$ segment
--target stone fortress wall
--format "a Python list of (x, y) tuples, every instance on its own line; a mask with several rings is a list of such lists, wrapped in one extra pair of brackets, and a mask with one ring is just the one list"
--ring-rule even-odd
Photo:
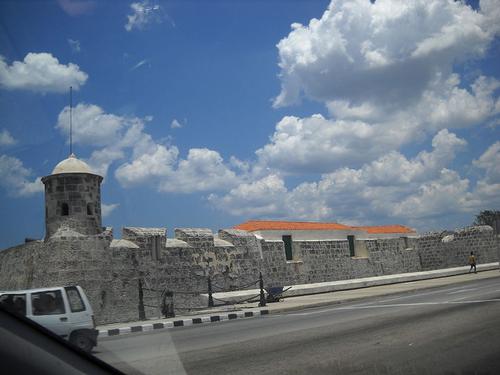
[(417, 243), (417, 249), (419, 254), (422, 270), (430, 270), (438, 268), (445, 268), (460, 265), (469, 255), (472, 250), (476, 256), (478, 263), (485, 263), (498, 261), (500, 256), (499, 240), (490, 226), (474, 226), (457, 230), (453, 232), (449, 231), (438, 233), (431, 233), (420, 238)]
[(62, 227), (52, 236), (44, 241), (33, 241), (0, 252), (0, 290), (10, 290), (73, 284), (81, 285), (89, 296), (98, 323), (120, 322), (140, 319), (139, 304), (143, 300), (146, 317), (156, 317), (161, 299), (159, 290), (173, 291), (173, 303), (177, 313), (205, 306), (200, 294), (207, 292), (207, 277), (211, 277), (214, 291), (257, 288), (256, 282), (261, 271), (266, 287), (320, 282), (435, 269), (466, 265), (469, 252), (474, 251), (480, 264), (499, 260), (499, 241), (490, 226), (467, 227), (453, 232), (432, 233), (419, 236), (397, 238), (357, 240), (355, 246), (362, 249), (362, 256), (351, 257), (347, 240), (305, 240), (293, 242), (293, 260), (286, 261), (284, 241), (259, 239), (253, 233), (234, 229), (225, 229), (213, 234), (210, 230), (189, 228), (175, 229), (173, 238), (167, 238), (166, 228), (123, 228), (122, 239), (114, 239), (111, 227), (96, 235), (83, 235), (71, 229)]
[[(181, 228), (174, 231), (173, 238), (167, 238), (166, 228), (123, 227), (121, 239), (115, 239), (111, 228), (101, 227), (100, 176), (93, 173), (88, 165), (71, 154), (68, 158), (57, 164), (51, 174), (42, 178), (45, 188), (45, 212), (46, 234), (44, 241), (32, 241), (0, 252), (0, 291), (78, 284), (83, 287), (93, 307), (97, 323), (121, 322), (160, 316), (163, 292), (168, 291), (168, 302), (179, 313), (207, 306), (201, 294), (207, 293), (209, 277), (212, 283), (214, 292), (242, 289), (255, 289), (261, 272), (266, 287), (312, 283), (435, 269), (464, 265), (471, 250), (476, 252), (479, 263), (498, 261), (499, 251), (498, 240), (491, 227), (472, 227), (454, 232), (435, 233), (419, 236), (407, 228), (407, 232), (394, 231), (383, 234), (369, 234), (364, 227), (350, 227), (335, 223), (325, 225), (335, 231), (325, 231), (321, 222), (319, 231), (296, 231), (286, 234), (278, 231), (254, 232), (237, 229), (224, 229), (215, 234), (208, 229)], [(319, 223), (307, 223), (308, 228)]]

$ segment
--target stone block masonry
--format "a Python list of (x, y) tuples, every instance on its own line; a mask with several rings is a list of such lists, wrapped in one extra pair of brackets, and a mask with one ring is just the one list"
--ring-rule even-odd
[(478, 263), (486, 263), (498, 261), (499, 257), (498, 252), (498, 241), (497, 237), (490, 226), (476, 226), (459, 229), (461, 230), (430, 233), (420, 236), (414, 245), (420, 258), (422, 270), (429, 270), (457, 266), (466, 265), (468, 257), (471, 251), (475, 253)]
[(181, 229), (175, 229), (175, 238), (179, 240), (184, 241), (192, 247), (197, 248), (207, 248), (209, 249), (214, 247), (214, 236), (210, 229), (200, 228), (201, 229), (191, 228), (183, 228)]
[(256, 289), (259, 272), (263, 274), (265, 286), (297, 285), (437, 269), (466, 265), (469, 252), (474, 251), (480, 264), (498, 261), (499, 251), (497, 238), (490, 227), (471, 227), (451, 232), (430, 233), (412, 238), (385, 238), (356, 240), (362, 251), (351, 257), (348, 240), (309, 240), (293, 241), (293, 260), (286, 260), (284, 241), (260, 239), (250, 232), (232, 229), (224, 229), (215, 234), (204, 228), (180, 228), (174, 230), (174, 238), (167, 238), (166, 228), (123, 227), (122, 239), (114, 239), (112, 230), (108, 228), (92, 235), (79, 233), (74, 227), (62, 225), (46, 241), (33, 241), (0, 252), (0, 290), (8, 290), (74, 284), (81, 285), (87, 292), (99, 324), (138, 320), (143, 312), (147, 318), (158, 318), (163, 301), (172, 305), (178, 314), (206, 307), (206, 301), (201, 295), (207, 293), (207, 281), (210, 276), (215, 292), (243, 289)]
[(102, 232), (101, 221), (101, 209), (100, 184), (102, 180), (101, 176), (90, 174), (68, 173), (45, 176), (42, 180), (45, 186), (45, 209), (46, 239), (50, 238), (61, 226), (65, 226), (85, 235), (94, 235)]

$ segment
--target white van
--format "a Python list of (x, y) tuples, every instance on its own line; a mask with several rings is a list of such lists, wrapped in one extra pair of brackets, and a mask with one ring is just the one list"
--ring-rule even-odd
[(65, 287), (57, 287), (0, 292), (0, 304), (7, 310), (23, 315), (73, 343), (83, 350), (90, 352), (93, 347), (97, 345), (97, 338), (98, 332), (95, 328), (95, 323), (92, 309), (88, 300), (83, 290), (80, 286), (67, 286)]

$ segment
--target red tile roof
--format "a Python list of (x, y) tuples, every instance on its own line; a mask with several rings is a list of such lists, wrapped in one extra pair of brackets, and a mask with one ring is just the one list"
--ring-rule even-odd
[(347, 230), (351, 229), (350, 227), (342, 224), (334, 223), (308, 222), (301, 222), (279, 221), (265, 221), (253, 220), (235, 226), (234, 228), (248, 231), (271, 230)]
[(251, 220), (233, 227), (237, 229), (249, 231), (274, 230), (362, 230), (372, 234), (404, 233), (416, 233), (413, 229), (400, 225), (374, 226), (349, 226), (337, 223), (315, 222), (303, 222), (281, 221), (271, 221)]
[(385, 226), (369, 226), (351, 227), (354, 229), (358, 229), (363, 230), (371, 234), (377, 234), (400, 233), (414, 233), (416, 232), (412, 229), (408, 227), (400, 225), (389, 225)]

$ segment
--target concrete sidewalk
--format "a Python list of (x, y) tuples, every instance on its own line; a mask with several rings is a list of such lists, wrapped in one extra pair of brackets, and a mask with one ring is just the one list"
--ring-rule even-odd
[[(346, 280), (341, 280), (326, 282), (284, 286), (285, 291), (283, 297), (299, 296), (363, 288), (391, 284), (453, 276), (468, 273), (470, 266), (457, 267), (435, 270), (396, 274)], [(214, 300), (226, 301), (234, 304), (244, 300), (258, 300), (259, 289), (250, 289), (248, 290), (242, 290), (227, 292), (219, 292), (213, 294)], [(483, 264), (477, 266), (477, 271), (485, 271), (499, 268), (499, 262)], [(208, 303), (208, 294), (202, 294), (202, 295)]]
[(309, 308), (320, 307), (349, 302), (362, 299), (405, 293), (410, 293), (418, 290), (429, 289), (468, 282), (468, 281), (495, 278), (500, 278), (500, 273), (498, 269), (493, 270), (479, 271), (476, 275), (475, 273), (445, 277), (386, 285), (369, 287), (358, 289), (294, 297), (290, 297), (283, 300), (278, 303), (271, 303), (266, 306), (270, 314), (294, 311)]
[[(251, 302), (219, 307), (200, 311), (194, 315), (190, 315), (167, 319), (154, 319), (143, 321), (111, 324), (98, 326), (99, 337), (111, 336), (198, 324), (253, 317), (269, 314), (293, 311), (308, 308), (326, 306), (371, 297), (409, 292), (424, 289), (433, 288), (480, 279), (500, 277), (499, 267), (498, 263), (479, 265), (477, 274), (467, 274), (469, 267), (461, 267), (450, 269), (431, 271), (417, 274), (424, 274), (421, 280), (411, 281), (415, 273), (410, 274), (388, 275), (371, 278), (370, 283), (366, 279), (344, 280), (344, 286), (355, 286), (355, 289), (324, 292), (317, 292), (313, 294), (288, 297), (279, 302), (269, 303), (265, 307), (259, 308), (257, 302)], [(314, 284), (316, 289), (325, 286), (321, 284), (340, 286), (340, 282)], [(379, 285), (383, 279), (386, 285)], [(406, 276), (410, 281), (404, 281)]]

